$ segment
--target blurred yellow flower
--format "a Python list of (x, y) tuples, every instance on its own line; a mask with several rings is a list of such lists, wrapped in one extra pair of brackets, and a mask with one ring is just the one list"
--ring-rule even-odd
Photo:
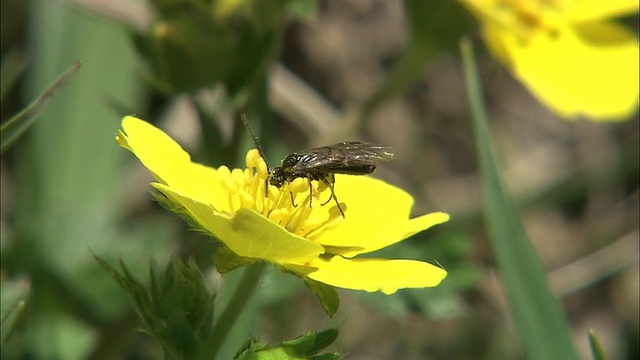
[(638, 107), (639, 85), (639, 47), (637, 35), (611, 19), (619, 16), (632, 15), (638, 12), (638, 0), (614, 0), (610, 1), (596, 0), (461, 0), (481, 21), (485, 41), (491, 52), (542, 102), (560, 116), (569, 119), (584, 117), (594, 120), (625, 120), (632, 116)]
[[(216, 169), (192, 162), (189, 155), (178, 144), (162, 131), (139, 119), (127, 115), (122, 121), (122, 127), (116, 138), (118, 144), (134, 153), (158, 181), (151, 185), (165, 196), (178, 212), (188, 215), (201, 228), (218, 239), (234, 253), (242, 257), (267, 261), (290, 272), (333, 286), (370, 292), (377, 291), (391, 294), (402, 288), (419, 288), (436, 286), (446, 277), (446, 270), (428, 263), (412, 260), (394, 260), (373, 258), (353, 259), (357, 255), (371, 252), (392, 245), (434, 225), (448, 221), (449, 215), (438, 212), (409, 219), (413, 198), (402, 190), (370, 177), (362, 176), (335, 176), (342, 208), (347, 213), (344, 219), (336, 206), (320, 206), (321, 199), (330, 195), (323, 185), (314, 184), (313, 207), (308, 206), (309, 189), (307, 179), (299, 179), (279, 189), (269, 185), (267, 198), (264, 190), (267, 167), (256, 150), (248, 151), (246, 158), (247, 169), (231, 169), (223, 166)], [(294, 197), (297, 207), (291, 204), (290, 191)]]

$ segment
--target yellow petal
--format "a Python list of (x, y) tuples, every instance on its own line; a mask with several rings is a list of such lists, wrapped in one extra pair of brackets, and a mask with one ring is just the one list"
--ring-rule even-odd
[(137, 118), (130, 116), (125, 116), (122, 121), (122, 127), (124, 131), (120, 131), (117, 137), (118, 143), (122, 146), (133, 152), (140, 160), (154, 175), (158, 180), (165, 183), (169, 182), (176, 183), (183, 181), (186, 176), (184, 169), (188, 167), (191, 163), (189, 154), (182, 149), (177, 143), (161, 130), (146, 122)]
[(578, 1), (572, 0), (561, 1), (559, 5), (564, 16), (573, 21), (587, 21), (602, 20), (610, 18), (633, 14), (638, 12), (639, 5), (637, 0), (582, 0)]
[(221, 185), (220, 178), (215, 169), (191, 162), (189, 154), (177, 143), (161, 130), (146, 122), (131, 116), (127, 116), (122, 121), (122, 127), (124, 131), (119, 131), (117, 138), (118, 144), (132, 152), (153, 175), (159, 181), (181, 191), (203, 203), (211, 204), (219, 211), (230, 212), (226, 194)]
[[(358, 223), (374, 223), (382, 219), (407, 219), (414, 201), (412, 197), (408, 193), (401, 189), (376, 178), (369, 176), (360, 176), (337, 174), (335, 178), (334, 190), (338, 200), (347, 204), (349, 215), (345, 217), (345, 222), (353, 224)], [(318, 206), (314, 211), (324, 213), (327, 211)], [(336, 204), (332, 201), (328, 205)], [(321, 199), (321, 201), (325, 201), (329, 199)], [(327, 190), (325, 193), (330, 194)]]
[[(618, 25), (608, 24), (584, 24), (579, 28), (573, 28), (561, 19), (550, 20), (556, 27), (556, 32), (537, 31), (525, 41), (497, 26), (488, 26), (484, 29), (488, 44), (497, 53), (503, 55), (514, 75), (528, 87), (531, 92), (550, 108), (564, 118), (574, 118), (582, 116), (596, 120), (623, 120), (633, 115), (638, 105), (638, 39)], [(599, 39), (589, 38), (589, 34), (597, 34)]]
[(372, 252), (400, 242), (417, 233), (425, 230), (431, 227), (449, 221), (449, 215), (442, 212), (435, 212), (411, 219), (406, 219), (400, 222), (389, 224), (378, 232), (374, 234), (370, 234), (366, 237), (350, 238), (344, 241), (345, 245), (338, 245), (326, 246), (327, 252), (349, 258), (362, 254)]
[(432, 213), (413, 219), (409, 219), (413, 198), (403, 190), (372, 177), (362, 176), (337, 175), (335, 186), (336, 195), (340, 202), (346, 203), (347, 207), (346, 217), (338, 227), (317, 238), (316, 242), (330, 248), (333, 253), (348, 257), (377, 250), (393, 244), (434, 225), (445, 222), (449, 219), (449, 215), (442, 213)]
[(386, 294), (394, 294), (398, 289), (407, 288), (420, 288), (437, 286), (446, 276), (447, 272), (443, 269), (425, 262), (409, 260), (363, 259), (345, 259), (339, 256), (335, 256), (329, 259), (318, 259), (308, 264), (319, 269), (308, 274), (309, 278), (334, 286), (348, 289), (369, 291), (367, 292), (381, 291)]
[[(335, 180), (335, 193), (339, 201), (347, 205), (346, 217), (338, 227), (317, 239), (319, 243), (327, 245), (344, 246), (352, 245), (352, 241), (359, 237), (367, 238), (383, 229), (389, 224), (405, 221), (409, 218), (411, 208), (413, 204), (413, 199), (409, 194), (402, 190), (372, 177), (362, 176), (336, 175)], [(314, 209), (313, 215), (324, 210), (318, 207)]]
[(416, 218), (409, 220), (408, 224), (401, 229), (405, 232), (402, 236), (401, 241), (417, 233), (439, 224), (447, 222), (451, 218), (447, 213), (439, 212), (433, 212), (435, 213), (426, 214)]
[(306, 239), (293, 234), (252, 210), (242, 208), (238, 210), (232, 218), (216, 212), (213, 207), (193, 199), (163, 184), (153, 184), (155, 188), (183, 205), (185, 209), (200, 226), (228, 246), (230, 250), (240, 256), (261, 259), (280, 264), (288, 263), (295, 264), (303, 264), (317, 257), (325, 251), (321, 246)]

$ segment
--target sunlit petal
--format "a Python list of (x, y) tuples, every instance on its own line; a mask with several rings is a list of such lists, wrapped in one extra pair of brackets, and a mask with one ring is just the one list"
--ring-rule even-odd
[(212, 207), (184, 196), (163, 184), (155, 184), (154, 187), (166, 195), (180, 202), (194, 219), (205, 229), (219, 239), (239, 256), (262, 259), (277, 263), (286, 263), (303, 264), (317, 257), (324, 252), (322, 246), (293, 234), (251, 210), (241, 208), (232, 218), (216, 213)]
[(336, 256), (329, 259), (318, 259), (308, 264), (319, 269), (307, 275), (312, 279), (334, 286), (348, 289), (369, 291), (367, 292), (381, 291), (386, 294), (394, 294), (398, 289), (407, 288), (420, 288), (437, 286), (446, 276), (446, 271), (441, 268), (425, 262), (409, 260), (365, 259), (346, 259)]

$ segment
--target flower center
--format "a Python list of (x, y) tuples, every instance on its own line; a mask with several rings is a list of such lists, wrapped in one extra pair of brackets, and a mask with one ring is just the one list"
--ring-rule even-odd
[[(291, 182), (286, 182), (280, 189), (268, 184), (268, 192), (265, 197), (265, 185), (267, 185), (268, 173), (267, 166), (256, 149), (251, 149), (246, 156), (246, 162), (247, 168), (243, 170), (238, 168), (231, 170), (225, 166), (221, 166), (218, 170), (222, 185), (227, 191), (230, 211), (232, 216), (239, 208), (248, 208), (254, 210), (295, 234), (313, 240), (326, 231), (334, 228), (340, 224), (343, 219), (341, 212), (335, 204), (329, 207), (327, 211), (323, 213), (316, 211), (312, 212), (313, 208), (319, 206), (331, 199), (331, 193), (324, 183), (315, 181), (309, 182), (307, 178), (297, 178)], [(346, 213), (347, 209), (346, 204), (341, 202), (340, 206)], [(329, 217), (324, 217), (325, 213)]]

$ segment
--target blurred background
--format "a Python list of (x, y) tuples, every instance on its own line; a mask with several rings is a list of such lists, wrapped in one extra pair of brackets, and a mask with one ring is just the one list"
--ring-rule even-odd
[[(483, 220), (478, 165), (459, 51), (459, 41), (463, 35), (473, 39), (502, 178), (571, 326), (574, 343), (583, 358), (589, 358), (587, 331), (594, 328), (611, 359), (638, 359), (638, 235), (639, 201), (638, 114), (616, 123), (561, 120), (537, 101), (510, 73), (483, 48), (478, 23), (460, 3), (451, 1), (302, 0), (252, 2), (248, 1), (112, 0), (5, 0), (1, 3), (2, 98), (1, 115), (3, 123), (37, 98), (79, 59), (81, 67), (28, 131), (1, 158), (2, 316), (19, 301), (27, 300), (9, 338), (3, 344), (2, 357), (8, 359), (161, 359), (161, 347), (143, 332), (127, 295), (93, 258), (92, 251), (115, 266), (120, 258), (139, 279), (146, 279), (151, 258), (162, 265), (172, 257), (195, 258), (221, 302), (238, 278), (238, 271), (222, 277), (211, 266), (211, 240), (188, 229), (181, 219), (156, 205), (149, 194), (150, 174), (113, 140), (123, 115), (135, 115), (157, 125), (173, 136), (197, 161), (213, 166), (243, 166), (244, 153), (253, 145), (236, 114), (245, 112), (262, 141), (271, 165), (292, 151), (339, 141), (361, 139), (393, 146), (396, 160), (379, 168), (375, 175), (406, 190), (415, 197), (414, 216), (434, 211), (448, 211), (452, 220), (382, 252), (380, 256), (438, 261), (450, 274), (438, 288), (401, 291), (391, 296), (339, 290), (342, 304), (334, 319), (328, 318), (313, 295), (294, 277), (272, 270), (267, 274), (219, 358), (230, 358), (250, 335), (273, 342), (336, 325), (341, 332), (332, 347), (350, 359), (508, 359), (523, 358)], [(637, 29), (637, 15), (623, 20)]]

